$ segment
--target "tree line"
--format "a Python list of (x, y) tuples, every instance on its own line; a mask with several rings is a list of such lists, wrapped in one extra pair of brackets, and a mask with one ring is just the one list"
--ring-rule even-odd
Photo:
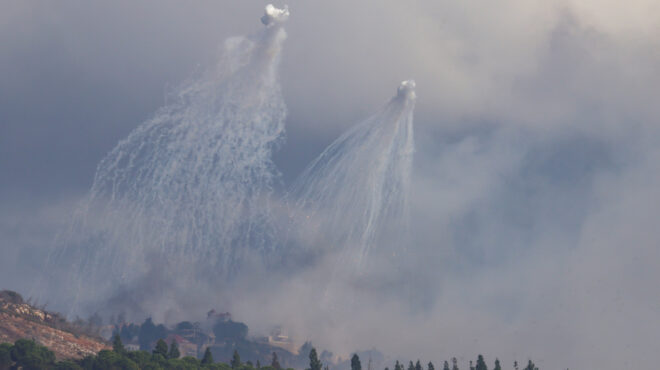
[[(235, 351), (229, 364), (214, 361), (210, 348), (207, 348), (201, 359), (189, 356), (182, 358), (177, 344), (174, 340), (169, 347), (163, 339), (159, 339), (151, 352), (143, 350), (130, 351), (125, 348), (118, 334), (113, 339), (113, 350), (103, 350), (95, 355), (91, 355), (78, 360), (69, 360), (57, 361), (53, 352), (32, 340), (24, 339), (17, 340), (14, 344), (6, 343), (0, 344), (0, 370), (20, 369), (31, 370), (113, 370), (117, 369), (182, 370), (204, 369), (213, 370), (283, 370), (276, 353), (272, 353), (271, 363), (263, 367), (258, 360), (255, 365), (251, 361), (243, 362), (237, 350)], [(312, 347), (309, 353), (309, 366), (306, 370), (329, 370), (329, 366), (322, 363), (315, 348)], [(430, 362), (424, 367), (418, 359), (414, 365), (411, 360), (406, 367), (397, 360), (394, 366), (393, 370), (435, 370), (435, 366)], [(469, 370), (485, 370), (489, 369), (482, 355), (478, 355), (476, 362), (469, 361)], [(445, 361), (441, 370), (460, 370), (457, 359), (452, 357), (451, 362)], [(350, 360), (351, 370), (363, 370), (358, 354), (354, 354)], [(520, 367), (516, 361), (513, 365), (513, 370), (539, 370), (530, 359), (525, 367)], [(491, 370), (503, 370), (500, 362), (497, 358)], [(384, 370), (390, 370), (387, 366)]]
[(283, 369), (280, 364), (276, 353), (273, 352), (271, 364), (263, 367), (259, 362), (253, 365), (250, 361), (242, 362), (236, 350), (229, 364), (214, 361), (210, 348), (207, 348), (201, 359), (189, 356), (182, 357), (175, 340), (169, 347), (163, 339), (159, 339), (151, 352), (143, 350), (131, 351), (125, 348), (119, 335), (114, 337), (112, 350), (101, 350), (95, 355), (90, 355), (78, 360), (69, 360), (57, 361), (53, 352), (32, 340), (24, 339), (17, 340), (14, 344), (6, 343), (0, 344), (0, 370), (22, 369), (27, 370), (132, 370), (146, 369), (151, 370), (194, 370), (198, 369), (211, 370), (294, 370), (292, 369)]

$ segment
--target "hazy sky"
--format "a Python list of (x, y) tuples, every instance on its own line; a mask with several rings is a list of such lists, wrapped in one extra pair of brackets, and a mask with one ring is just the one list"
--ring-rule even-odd
[[(275, 159), (288, 185), (308, 162), (344, 130), (369, 115), (389, 100), (401, 80), (414, 78), (417, 83), (413, 217), (416, 239), (408, 250), (421, 273), (411, 278), (420, 291), (420, 312), (411, 313), (393, 303), (380, 313), (358, 312), (332, 333), (315, 334), (299, 329), (320, 344), (345, 350), (375, 346), (389, 353), (439, 362), (453, 355), (475, 357), (481, 351), (491, 362), (497, 354), (509, 363), (530, 356), (543, 368), (629, 368), (653, 365), (660, 336), (660, 232), (657, 226), (660, 202), (660, 86), (660, 2), (649, 0), (617, 1), (611, 0), (505, 1), (300, 1), (290, 1), (291, 16), (281, 69), (281, 81), (289, 113), (286, 143)], [(26, 291), (50, 241), (75, 204), (91, 185), (96, 164), (116, 143), (163, 104), (167, 93), (201, 68), (214, 62), (223, 39), (256, 30), (266, 1), (187, 1), (54, 2), (6, 1), (0, 3), (0, 252), (0, 287)], [(238, 319), (259, 321), (259, 309), (236, 305)], [(319, 320), (312, 313), (301, 315), (303, 324)]]

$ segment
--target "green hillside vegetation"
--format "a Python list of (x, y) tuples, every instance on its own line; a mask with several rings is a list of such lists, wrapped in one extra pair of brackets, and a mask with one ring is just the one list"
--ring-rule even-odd
[[(13, 344), (5, 343), (0, 344), (0, 370), (20, 369), (31, 370), (118, 370), (126, 369), (173, 370), (213, 369), (220, 370), (282, 370), (276, 354), (273, 353), (270, 366), (262, 366), (257, 362), (256, 366), (249, 361), (242, 363), (239, 353), (235, 351), (230, 364), (215, 362), (211, 351), (207, 348), (201, 360), (190, 356), (180, 358), (180, 354), (175, 341), (169, 348), (163, 339), (158, 340), (154, 349), (150, 352), (142, 350), (134, 351), (126, 350), (119, 336), (115, 336), (112, 350), (102, 350), (96, 355), (77, 360), (56, 361), (55, 356), (49, 349), (36, 343), (32, 340), (20, 339)], [(309, 352), (309, 367), (304, 370), (329, 370), (328, 365), (324, 366), (318, 357), (316, 349), (312, 348)], [(469, 370), (489, 370), (483, 357), (479, 354), (475, 367), (470, 360)], [(363, 370), (358, 354), (353, 354), (351, 361), (351, 370)], [(411, 360), (409, 369), (421, 370), (434, 370), (434, 365), (430, 361), (425, 369), (421, 365), (419, 359), (414, 366)], [(539, 370), (530, 359), (526, 367), (519, 368), (517, 362), (513, 365), (513, 370)], [(452, 358), (452, 370), (460, 370), (456, 358)], [(501, 370), (500, 362), (496, 358), (493, 370)], [(403, 366), (397, 361), (394, 370), (402, 370)], [(445, 360), (443, 370), (449, 370), (449, 364)], [(294, 370), (290, 368), (285, 370)]]

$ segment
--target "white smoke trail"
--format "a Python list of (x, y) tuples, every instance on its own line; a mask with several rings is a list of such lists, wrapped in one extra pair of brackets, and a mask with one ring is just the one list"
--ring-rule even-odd
[(368, 256), (376, 246), (383, 255), (395, 255), (401, 252), (407, 230), (409, 185), (414, 148), (413, 135), (413, 113), (415, 100), (414, 81), (403, 81), (398, 89), (397, 95), (379, 112), (345, 133), (334, 142), (305, 170), (294, 184), (290, 195), (295, 203), (294, 230), (293, 234), (297, 245), (310, 254), (340, 253), (340, 264), (357, 272), (367, 267)]
[[(244, 261), (255, 255), (267, 257), (275, 246), (268, 204), (272, 189), (279, 175), (272, 162), (272, 154), (283, 139), (286, 110), (277, 75), (283, 41), (287, 36), (281, 25), (288, 17), (289, 11), (268, 5), (263, 19), (264, 29), (250, 36), (231, 38), (225, 42), (223, 56), (215, 68), (180, 88), (171, 103), (157, 111), (154, 117), (139, 126), (100, 162), (88, 198), (76, 214), (70, 227), (58, 243), (51, 264), (55, 269), (72, 264), (67, 294), (78, 298), (74, 306), (102, 301), (120, 286), (133, 285), (155, 268), (162, 274), (192, 284), (202, 279), (225, 279), (233, 274)], [(165, 295), (176, 294), (165, 289)]]

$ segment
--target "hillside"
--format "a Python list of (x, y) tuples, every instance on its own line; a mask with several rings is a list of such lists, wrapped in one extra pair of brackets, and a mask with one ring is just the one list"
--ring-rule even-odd
[(59, 314), (40, 309), (24, 301), (20, 294), (10, 291), (0, 291), (0, 343), (7, 342), (12, 343), (21, 338), (32, 339), (53, 351), (58, 359), (78, 359), (88, 355), (92, 355), (103, 349), (109, 349), (110, 345), (101, 339), (84, 333), (84, 328), (69, 323)]

